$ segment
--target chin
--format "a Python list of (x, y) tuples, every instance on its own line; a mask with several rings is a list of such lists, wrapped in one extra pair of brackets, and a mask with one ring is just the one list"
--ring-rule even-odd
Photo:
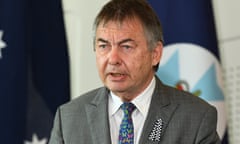
[(126, 91), (126, 89), (118, 87), (108, 87), (112, 92), (117, 93), (122, 93)]

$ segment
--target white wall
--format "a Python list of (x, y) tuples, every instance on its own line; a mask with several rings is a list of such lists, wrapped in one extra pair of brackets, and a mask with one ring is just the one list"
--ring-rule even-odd
[[(93, 50), (92, 39), (92, 24), (95, 16), (100, 9), (102, 5), (109, 0), (63, 0), (64, 12), (65, 20), (66, 24), (69, 47), (71, 66), (71, 87), (72, 97), (74, 98), (87, 91), (91, 89), (96, 88), (102, 85), (99, 79), (97, 71), (95, 62), (95, 58)], [(240, 20), (239, 16), (240, 12), (239, 8), (240, 4), (240, 0), (229, 0), (227, 1), (213, 0), (214, 4), (214, 9), (215, 13), (221, 57), (224, 71), (225, 79), (225, 93), (227, 104), (228, 119), (229, 123), (230, 135), (231, 144), (239, 144), (240, 142), (240, 95), (240, 27)]]
[(230, 138), (230, 144), (240, 144), (240, 17), (240, 10), (239, 8), (240, 4), (240, 0), (230, 0), (226, 1), (214, 0), (214, 6), (216, 17), (216, 22), (218, 33), (219, 45), (221, 52), (221, 56), (225, 79), (225, 96), (227, 104), (228, 119), (228, 123)]
[(95, 17), (97, 13), (100, 9), (102, 5), (107, 1), (105, 0), (88, 0), (90, 1), (82, 0), (63, 0), (63, 4), (64, 14), (67, 32), (70, 56), (71, 70), (71, 91), (72, 99), (87, 91), (94, 88), (101, 86), (101, 83), (97, 71), (95, 61), (95, 57), (93, 49), (92, 38), (92, 25)]

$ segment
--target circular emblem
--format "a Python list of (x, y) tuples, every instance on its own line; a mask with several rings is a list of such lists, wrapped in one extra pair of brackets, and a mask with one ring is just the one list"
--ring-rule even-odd
[(174, 43), (176, 44), (167, 45), (163, 50), (163, 55), (157, 72), (157, 76), (166, 84), (181, 90), (187, 91), (207, 101), (216, 107), (218, 112), (218, 121), (217, 130), (220, 136), (223, 137), (226, 127), (226, 117), (224, 101), (224, 97), (222, 87), (222, 79), (220, 65), (217, 59), (211, 52), (204, 48), (200, 46), (188, 43)]

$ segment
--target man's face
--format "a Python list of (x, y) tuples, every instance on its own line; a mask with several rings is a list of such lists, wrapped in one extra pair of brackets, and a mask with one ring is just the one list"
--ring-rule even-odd
[(104, 25), (100, 23), (96, 31), (95, 47), (96, 51), (96, 61), (99, 74), (102, 81), (106, 87), (107, 87), (117, 95), (121, 97), (124, 100), (130, 100), (134, 98), (144, 90), (148, 85), (153, 78), (154, 74), (153, 66), (159, 62), (161, 56), (162, 46), (160, 43), (154, 50), (150, 51), (147, 46), (147, 41), (140, 21), (136, 19), (126, 20), (120, 25), (118, 22), (110, 21)]

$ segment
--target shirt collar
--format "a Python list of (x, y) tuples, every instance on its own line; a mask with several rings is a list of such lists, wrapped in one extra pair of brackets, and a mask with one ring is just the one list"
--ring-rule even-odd
[[(145, 118), (147, 115), (151, 100), (152, 96), (155, 87), (156, 81), (154, 76), (152, 80), (146, 89), (139, 95), (134, 99), (131, 101)], [(110, 93), (109, 100), (109, 108), (110, 106), (109, 112), (110, 116), (114, 115), (119, 109), (122, 103), (123, 103), (119, 97), (117, 96), (111, 91)]]

